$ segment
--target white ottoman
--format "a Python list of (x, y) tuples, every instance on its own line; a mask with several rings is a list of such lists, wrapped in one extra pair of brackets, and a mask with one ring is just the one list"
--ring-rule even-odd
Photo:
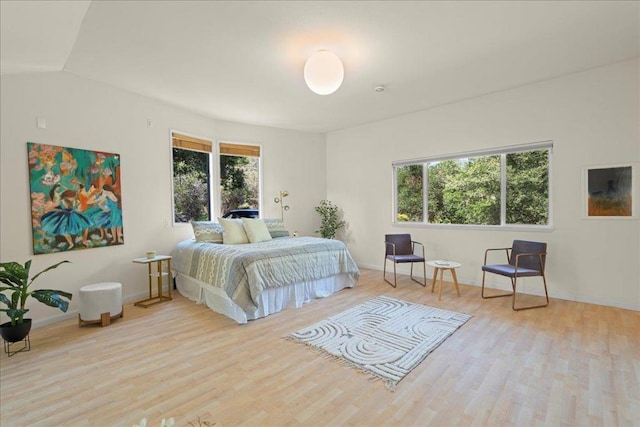
[(121, 283), (115, 282), (105, 282), (88, 285), (81, 287), (79, 291), (79, 327), (91, 323), (101, 323), (101, 326), (108, 326), (111, 320), (123, 316), (124, 311), (122, 303), (122, 287)]

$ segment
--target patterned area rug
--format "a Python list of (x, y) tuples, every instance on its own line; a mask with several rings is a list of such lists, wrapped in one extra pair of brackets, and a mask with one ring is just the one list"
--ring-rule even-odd
[(466, 314), (449, 311), (404, 301), (385, 296), (381, 296), (284, 337), (290, 340), (306, 344), (339, 361), (384, 381), (391, 391), (413, 369), (425, 359), (432, 351), (472, 317)]

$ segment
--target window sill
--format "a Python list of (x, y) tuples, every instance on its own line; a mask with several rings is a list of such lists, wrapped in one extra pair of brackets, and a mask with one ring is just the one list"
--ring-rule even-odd
[(546, 225), (542, 226), (538, 225), (500, 225), (502, 226), (494, 225), (477, 225), (455, 224), (435, 224), (411, 222), (393, 222), (392, 226), (396, 227), (440, 229), (474, 230), (501, 231), (539, 232), (552, 232), (555, 228), (551, 225)]

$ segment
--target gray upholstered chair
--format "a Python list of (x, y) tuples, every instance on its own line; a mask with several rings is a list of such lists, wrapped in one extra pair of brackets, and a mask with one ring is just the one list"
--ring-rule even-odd
[[(545, 273), (545, 265), (547, 245), (546, 243), (519, 240), (514, 240), (511, 248), (495, 248), (486, 250), (484, 258), (481, 296), (485, 299), (499, 297), (512, 296), (512, 309), (516, 311), (526, 309), (542, 307), (546, 307), (549, 303)], [(518, 277), (531, 277), (534, 276), (541, 276), (543, 281), (546, 303), (538, 305), (516, 307), (516, 285)], [(511, 278), (512, 288), (512, 292), (489, 296), (485, 295), (485, 273), (487, 272), (500, 275)], [(507, 264), (487, 264), (487, 257), (490, 251), (505, 251), (507, 260)]]
[[(394, 287), (397, 285), (396, 272), (396, 263), (411, 263), (411, 272), (410, 276), (412, 280), (426, 288), (426, 266), (424, 254), (424, 244), (412, 240), (410, 234), (385, 234), (385, 256), (383, 272), (383, 279)], [(423, 275), (424, 279), (422, 283), (413, 278), (413, 263), (418, 262), (423, 263)], [(386, 279), (386, 270), (387, 260), (392, 261), (394, 270), (394, 282), (392, 283)], [(415, 255), (415, 245), (419, 245), (422, 249), (422, 255)]]

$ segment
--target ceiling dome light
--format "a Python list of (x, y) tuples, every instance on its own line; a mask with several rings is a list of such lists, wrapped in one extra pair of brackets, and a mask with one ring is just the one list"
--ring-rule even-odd
[(304, 78), (309, 89), (317, 94), (326, 95), (333, 93), (341, 86), (344, 78), (344, 69), (341, 61), (335, 54), (329, 51), (321, 50), (312, 55), (307, 61), (304, 68)]

